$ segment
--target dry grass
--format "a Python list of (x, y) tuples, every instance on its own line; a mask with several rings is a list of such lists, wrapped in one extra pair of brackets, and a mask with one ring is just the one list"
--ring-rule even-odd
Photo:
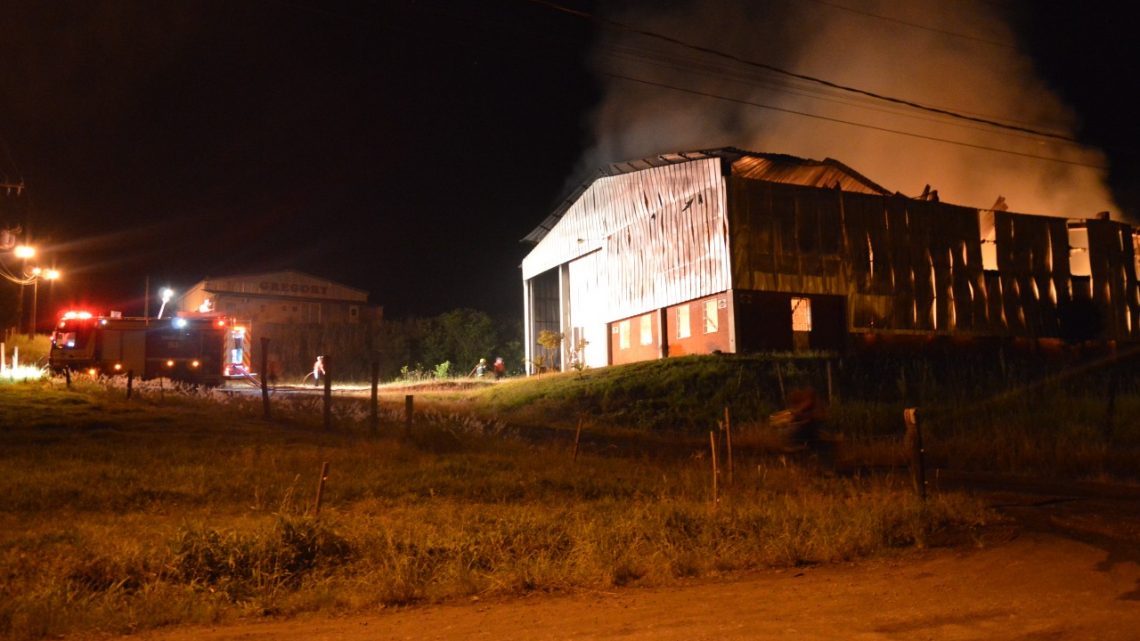
[[(260, 421), (260, 402), (144, 384), (129, 403), (120, 389), (105, 389), (78, 381), (70, 392), (58, 382), (0, 386), (0, 580), (0, 635), (16, 640), (81, 633), (121, 634), (162, 626), (314, 611), (335, 612), (491, 595), (649, 584), (765, 566), (829, 562), (925, 544), (948, 529), (971, 530), (991, 518), (977, 503), (956, 495), (939, 495), (924, 506), (913, 497), (905, 480), (894, 476), (836, 477), (784, 458), (738, 458), (733, 486), (721, 479), (722, 499), (716, 506), (710, 500), (710, 470), (703, 449), (658, 456), (644, 451), (633, 457), (586, 453), (574, 461), (565, 442), (544, 444), (517, 438), (503, 422), (424, 408), (411, 435), (403, 436), (402, 408), (386, 407), (378, 436), (369, 436), (364, 403), (339, 402), (335, 432), (323, 432), (316, 401), (275, 399), (274, 422)], [(319, 517), (313, 509), (319, 471), (323, 461), (332, 464)]]

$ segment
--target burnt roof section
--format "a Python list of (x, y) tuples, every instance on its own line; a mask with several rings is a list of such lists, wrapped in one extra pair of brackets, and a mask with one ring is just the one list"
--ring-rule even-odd
[(732, 147), (664, 154), (645, 158), (615, 163), (598, 169), (570, 193), (548, 217), (521, 241), (536, 244), (540, 242), (577, 200), (600, 178), (620, 175), (652, 168), (710, 158), (720, 158), (725, 160), (732, 174), (748, 179), (824, 188), (838, 188), (844, 191), (889, 195), (889, 191), (843, 163), (830, 158), (820, 161), (783, 154), (754, 152)]

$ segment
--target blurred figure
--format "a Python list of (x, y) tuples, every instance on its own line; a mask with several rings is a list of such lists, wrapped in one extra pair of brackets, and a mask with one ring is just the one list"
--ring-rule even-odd
[(479, 378), (483, 377), (486, 371), (487, 367), (486, 358), (480, 358), (478, 362), (468, 376), (473, 376)]
[(505, 376), (506, 370), (505, 363), (502, 357), (497, 357), (493, 365), (493, 369), (494, 375), (496, 380), (501, 379)]
[(313, 385), (318, 386), (322, 378), (325, 374), (324, 357), (323, 355), (317, 355), (311, 374), (313, 378)]

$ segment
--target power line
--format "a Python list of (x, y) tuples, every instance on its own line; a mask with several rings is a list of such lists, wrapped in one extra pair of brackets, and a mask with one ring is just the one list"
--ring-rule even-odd
[(1069, 136), (1016, 125), (1012, 125), (989, 119), (968, 115), (958, 112), (841, 84), (820, 78), (787, 70), (777, 66), (741, 57), (736, 55), (616, 21), (598, 17), (590, 13), (570, 8), (545, 0), (524, 0), (560, 12), (616, 29), (669, 43), (706, 54), (775, 73), (839, 90), (869, 97), (879, 100), (949, 117), (982, 124), (998, 128), (1026, 133), (1042, 137), (1080, 144), (1079, 140)]
[[(748, 71), (721, 66), (712, 62), (704, 63), (691, 60), (670, 59), (633, 47), (615, 46), (612, 52), (602, 52), (615, 60), (622, 60), (666, 68), (677, 71), (719, 76), (730, 81), (737, 81), (761, 87), (766, 91), (776, 92), (809, 99), (837, 104), (842, 106), (943, 125), (952, 125), (975, 131), (993, 132), (992, 128), (971, 124), (951, 122), (942, 117), (921, 114), (896, 106), (883, 105), (879, 102), (863, 97), (856, 97), (845, 99), (818, 87), (792, 84), (784, 80), (777, 80), (751, 76)], [(1015, 137), (1024, 140), (1040, 141), (1039, 137), (1017, 132), (999, 132), (1003, 135)], [(1080, 143), (1064, 141), (1056, 142), (1083, 147)]]
[(861, 123), (853, 121), (810, 113), (702, 91), (691, 89), (616, 73), (602, 71), (604, 75), (618, 79), (724, 101), (831, 122), (877, 131), (970, 148), (1065, 164), (1105, 170), (1104, 166), (1059, 158), (1044, 156), (995, 147), (970, 143)]
[(812, 0), (813, 2), (839, 10), (876, 19), (930, 32), (973, 41), (993, 46), (1014, 49), (1018, 48), (1014, 44), (936, 28), (910, 22), (895, 18), (853, 8), (825, 0)]

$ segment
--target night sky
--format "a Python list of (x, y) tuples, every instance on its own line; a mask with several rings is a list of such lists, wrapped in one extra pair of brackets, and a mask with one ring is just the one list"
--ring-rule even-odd
[[(610, 162), (628, 159), (600, 157), (591, 115), (605, 97), (594, 51), (605, 36), (602, 25), (523, 0), (395, 0), (353, 3), (252, 0), (216, 2), (110, 2), (5, 2), (0, 62), (0, 178), (28, 185), (22, 196), (0, 195), (0, 226), (22, 226), (44, 257), (66, 273), (53, 294), (56, 304), (77, 303), (141, 314), (144, 283), (184, 289), (205, 277), (295, 268), (367, 290), (388, 316), (429, 315), (468, 306), (499, 315), (521, 315), (520, 262), (528, 248), (518, 241), (543, 219), (598, 158)], [(1131, 66), (1140, 59), (1132, 30), (1121, 17), (1069, 3), (995, 3), (1046, 83), (1078, 116), (1073, 133), (1084, 142), (1102, 148), (1109, 163), (1108, 181), (1123, 218), (1140, 219), (1140, 135), (1127, 93), (1136, 82)], [(655, 9), (693, 3), (599, 3), (565, 0), (560, 5), (630, 21)], [(832, 3), (886, 12), (890, 4), (836, 0)], [(732, 11), (737, 2), (705, 2), (708, 11)], [(840, 158), (858, 169), (858, 159)]]

